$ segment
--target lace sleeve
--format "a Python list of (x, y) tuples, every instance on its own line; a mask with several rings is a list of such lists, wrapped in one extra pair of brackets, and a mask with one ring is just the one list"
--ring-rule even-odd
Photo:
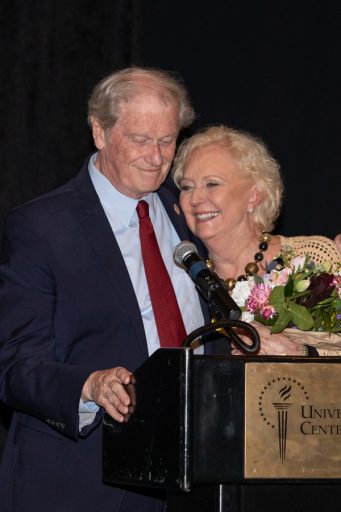
[(331, 262), (333, 266), (333, 270), (335, 270), (341, 261), (341, 255), (335, 243), (329, 238), (321, 236), (301, 236), (299, 237), (281, 237), (281, 244), (291, 246), (297, 254), (302, 255), (308, 253), (316, 264), (321, 264), (327, 261)]

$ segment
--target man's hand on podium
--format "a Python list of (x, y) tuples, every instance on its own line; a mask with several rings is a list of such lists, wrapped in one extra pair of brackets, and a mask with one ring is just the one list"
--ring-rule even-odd
[(81, 399), (85, 402), (90, 401), (94, 402), (99, 406), (103, 407), (112, 418), (119, 422), (127, 421), (128, 417), (132, 413), (135, 406), (135, 394), (131, 392), (131, 388), (135, 383), (134, 375), (124, 367), (114, 367), (116, 368), (96, 371), (91, 374), (85, 382), (82, 391)]

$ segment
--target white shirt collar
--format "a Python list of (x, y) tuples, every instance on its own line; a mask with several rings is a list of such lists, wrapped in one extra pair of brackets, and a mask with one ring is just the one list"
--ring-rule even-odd
[[(111, 183), (96, 167), (94, 163), (96, 159), (97, 153), (95, 153), (90, 158), (88, 167), (91, 180), (98, 196), (104, 209), (114, 215), (117, 222), (126, 227), (129, 225), (136, 210), (138, 200), (127, 196), (118, 191)], [(150, 215), (152, 222), (157, 206), (156, 193), (151, 193), (142, 198), (147, 201), (150, 207)]]

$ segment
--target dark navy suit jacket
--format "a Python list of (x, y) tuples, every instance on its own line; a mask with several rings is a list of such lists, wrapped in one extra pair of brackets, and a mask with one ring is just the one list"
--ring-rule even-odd
[[(103, 484), (101, 480), (101, 428), (98, 420), (85, 436), (78, 433), (78, 409), (82, 386), (91, 371), (123, 365), (133, 371), (148, 357), (146, 340), (138, 303), (121, 253), (88, 174), (87, 161), (80, 173), (59, 189), (15, 209), (7, 218), (0, 269), (0, 399), (11, 407), (14, 412), (0, 466), (0, 500), (2, 512), (71, 512), (117, 511), (128, 512), (162, 510), (163, 502)], [(158, 193), (181, 239), (192, 239), (183, 216), (176, 213), (174, 207), (178, 200), (176, 188), (169, 177)]]

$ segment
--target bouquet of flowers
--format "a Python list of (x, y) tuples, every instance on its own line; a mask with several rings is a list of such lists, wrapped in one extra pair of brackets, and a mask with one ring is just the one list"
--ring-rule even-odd
[(341, 275), (340, 268), (332, 272), (332, 265), (327, 262), (323, 265), (315, 265), (308, 255), (297, 256), (290, 247), (283, 249), (280, 255), (268, 265), (268, 272), (262, 277), (256, 275), (245, 281), (237, 282), (231, 295), (243, 311), (243, 320), (248, 321), (254, 320), (270, 327), (272, 333), (278, 333), (287, 328), (296, 328), (302, 331), (322, 331), (329, 334), (334, 333), (341, 335)]

